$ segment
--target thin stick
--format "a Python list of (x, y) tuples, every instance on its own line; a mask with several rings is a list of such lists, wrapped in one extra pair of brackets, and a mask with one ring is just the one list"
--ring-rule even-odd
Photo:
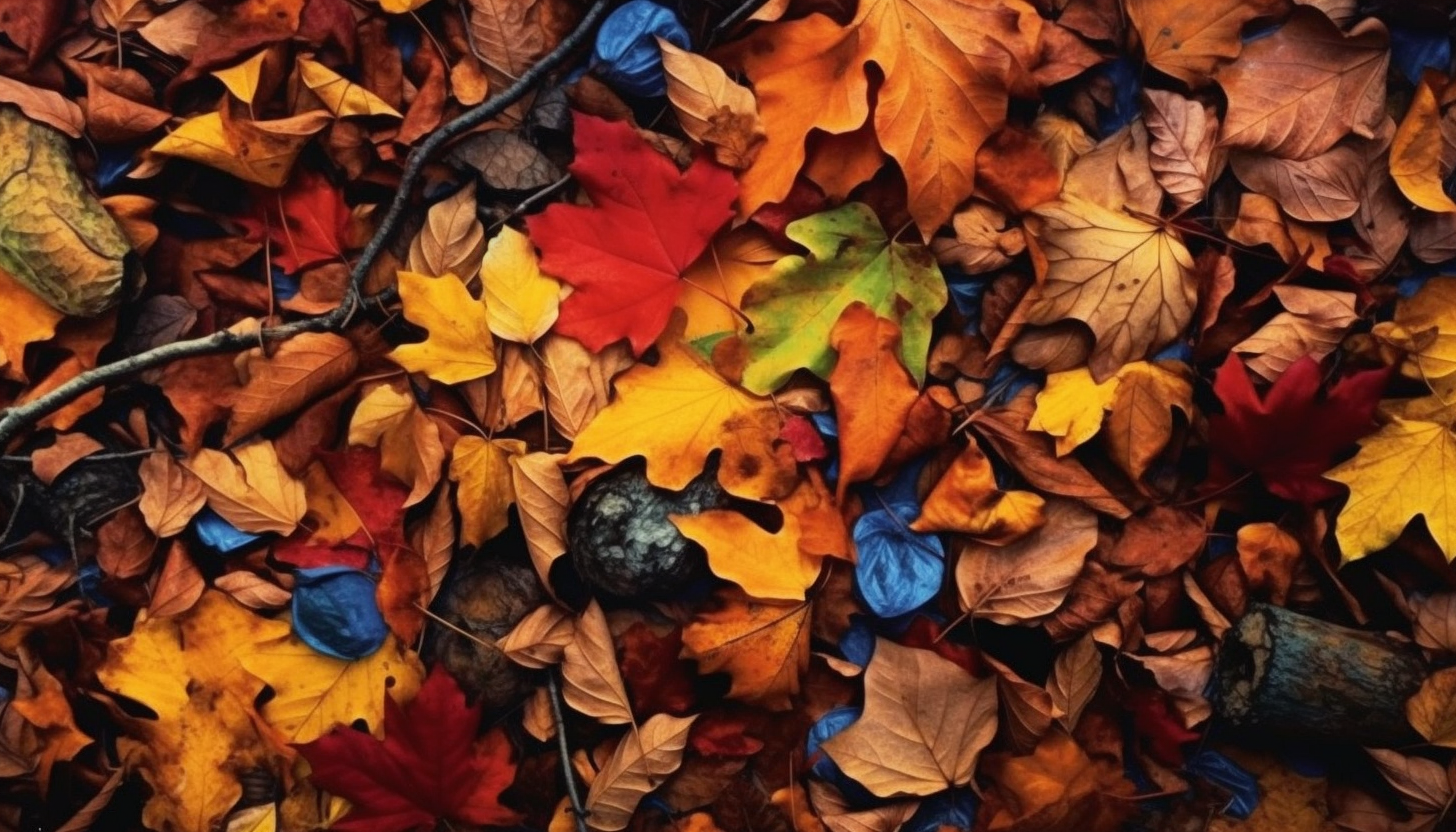
[(565, 732), (561, 689), (556, 678), (556, 673), (554, 669), (547, 672), (548, 690), (552, 715), (561, 761), (561, 765), (569, 801), (571, 805), (577, 832), (588, 832), (586, 819), (588, 814), (582, 801), (571, 765), (569, 747)]
[(4, 447), (23, 430), (94, 388), (185, 358), (238, 351), (257, 345), (285, 340), (307, 332), (338, 332), (346, 327), (357, 310), (372, 298), (365, 298), (361, 291), (372, 267), (389, 242), (402, 219), (413, 190), (423, 174), (426, 162), (450, 141), (498, 115), (521, 98), (565, 60), (584, 42), (608, 7), (610, 0), (596, 0), (569, 35), (509, 87), (436, 129), (409, 153), (394, 198), (351, 272), (348, 298), (335, 309), (320, 316), (306, 318), (244, 335), (224, 330), (194, 339), (173, 342), (82, 373), (48, 393), (25, 404), (0, 411), (0, 449)]

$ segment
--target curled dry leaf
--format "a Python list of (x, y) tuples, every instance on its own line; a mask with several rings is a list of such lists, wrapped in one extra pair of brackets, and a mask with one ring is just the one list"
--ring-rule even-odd
[(565, 649), (576, 641), (576, 621), (561, 607), (553, 603), (539, 607), (529, 613), (505, 636), (498, 641), (497, 645), (506, 656), (522, 666), (535, 669), (543, 669), (562, 662)]
[(1009, 226), (1005, 212), (987, 203), (973, 200), (969, 207), (956, 213), (951, 219), (955, 238), (935, 237), (930, 244), (941, 265), (952, 265), (969, 274), (980, 274), (1005, 267), (1026, 248), (1025, 234), (1019, 226)]
[(241, 570), (223, 574), (213, 581), (213, 586), (229, 595), (244, 606), (254, 609), (281, 609), (289, 603), (292, 593), (273, 582), (252, 572)]
[(594, 599), (577, 620), (571, 642), (565, 646), (562, 660), (563, 692), (566, 703), (579, 712), (609, 724), (635, 723), (630, 703), (616, 658), (616, 651), (606, 617)]
[(1284, 309), (1252, 335), (1235, 345), (1231, 350), (1249, 356), (1245, 365), (1268, 381), (1277, 381), (1292, 364), (1307, 355), (1321, 361), (1336, 349), (1346, 333), (1360, 319), (1356, 309), (1356, 297), (1353, 293), (1318, 289), (1292, 285), (1273, 286), (1273, 291)]
[(977, 443), (972, 440), (955, 458), (924, 500), (920, 515), (909, 525), (912, 530), (920, 532), (952, 532), (969, 535), (992, 545), (1009, 543), (1040, 527), (1045, 521), (1043, 498), (1031, 491), (1003, 491), (997, 487), (991, 463)]
[(972, 541), (962, 548), (956, 563), (956, 582), (960, 595), (961, 608), (976, 618), (983, 618), (1003, 624), (1031, 624), (1054, 612), (1063, 601), (1082, 568), (1085, 557), (1097, 544), (1097, 520), (1094, 514), (1074, 501), (1054, 498), (1046, 501), (1044, 525), (1006, 546), (994, 546)]
[(668, 98), (677, 114), (680, 123), (689, 137), (711, 148), (716, 162), (735, 169), (742, 169), (751, 165), (765, 136), (753, 92), (731, 80), (720, 66), (700, 55), (681, 49), (659, 37), (657, 42), (662, 54), (663, 67), (666, 77)]
[(201, 481), (210, 507), (239, 530), (257, 533), (275, 532), (286, 535), (292, 532), (307, 511), (304, 483), (284, 471), (272, 442), (255, 440), (235, 448), (229, 453), (204, 448), (182, 464)]
[(995, 735), (997, 726), (997, 696), (995, 679), (975, 679), (956, 664), (932, 652), (877, 639), (874, 655), (865, 674), (865, 704), (862, 716), (849, 727), (821, 745), (846, 774), (880, 797), (928, 795), (971, 782), (978, 756)]
[(994, 670), (1000, 704), (1001, 725), (1012, 748), (1022, 753), (1030, 752), (1051, 727), (1054, 720), (1062, 715), (1049, 691), (1040, 686), (1034, 685), (1021, 678), (1012, 668), (988, 655), (982, 656)]
[(412, 272), (438, 277), (448, 274), (467, 276), (476, 274), (487, 245), (485, 230), (477, 215), (476, 187), (473, 181), (449, 196), (431, 205), (426, 214), (425, 221), (411, 243), (405, 267)]
[(1439, 73), (1428, 70), (1416, 88), (1414, 97), (1392, 140), (1389, 159), (1390, 175), (1402, 193), (1420, 208), (1439, 213), (1456, 213), (1456, 204), (1443, 188), (1442, 163), (1442, 116), (1438, 100), (1439, 90), (1436, 85), (1444, 86), (1444, 80)]
[(585, 802), (591, 828), (600, 832), (616, 832), (626, 828), (642, 798), (658, 786), (681, 765), (689, 731), (697, 716), (678, 718), (665, 713), (653, 716), (623, 737), (612, 754), (592, 781)]
[(1059, 713), (1057, 717), (1058, 722), (1069, 732), (1075, 731), (1081, 715), (1097, 691), (1103, 672), (1102, 656), (1096, 641), (1089, 635), (1084, 635), (1058, 654), (1047, 684), (1052, 703)]

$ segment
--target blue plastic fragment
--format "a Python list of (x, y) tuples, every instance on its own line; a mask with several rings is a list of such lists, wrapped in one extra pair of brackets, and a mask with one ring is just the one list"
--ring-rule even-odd
[(1190, 758), (1185, 765), (1186, 771), (1195, 776), (1230, 793), (1229, 803), (1222, 809), (1224, 814), (1240, 820), (1247, 820), (1259, 803), (1258, 781), (1247, 771), (1219, 752), (1205, 748)]
[(1432, 69), (1445, 74), (1451, 66), (1452, 56), (1450, 39), (1444, 29), (1421, 29), (1393, 24), (1389, 29), (1392, 61), (1411, 84), (1418, 84), (1425, 69)]
[(973, 792), (968, 789), (954, 789), (938, 793), (924, 800), (913, 815), (901, 828), (901, 832), (933, 832), (946, 827), (959, 830), (968, 830), (974, 828), (979, 801)]
[(193, 519), (192, 524), (200, 542), (220, 555), (232, 555), (262, 539), (261, 535), (239, 530), (209, 507), (204, 507)]
[(658, 97), (665, 94), (666, 86), (660, 49), (655, 38), (660, 37), (684, 50), (690, 48), (690, 36), (673, 12), (648, 0), (630, 0), (608, 15), (598, 32), (593, 52), (592, 69), (617, 90), (641, 97)]
[(370, 656), (384, 644), (389, 631), (375, 600), (376, 581), (367, 573), (344, 565), (298, 570), (292, 600), (292, 625), (295, 632), (310, 647), (323, 654), (350, 661)]
[(855, 524), (853, 534), (859, 558), (855, 574), (856, 588), (870, 611), (880, 618), (891, 618), (909, 613), (933, 599), (941, 588), (945, 569), (943, 544), (936, 535), (913, 532), (908, 527), (920, 511), (914, 504), (896, 503), (883, 508), (865, 512)]

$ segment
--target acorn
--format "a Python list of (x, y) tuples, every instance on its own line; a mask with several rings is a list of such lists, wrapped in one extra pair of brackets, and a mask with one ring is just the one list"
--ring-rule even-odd
[(575, 571), (586, 584), (598, 592), (621, 599), (647, 601), (672, 599), (696, 582), (710, 575), (702, 547), (681, 534), (668, 515), (689, 515), (729, 506), (731, 498), (717, 482), (716, 466), (711, 466), (679, 492), (656, 487), (647, 480), (642, 463), (623, 465), (591, 482), (577, 501), (567, 522), (568, 549)]

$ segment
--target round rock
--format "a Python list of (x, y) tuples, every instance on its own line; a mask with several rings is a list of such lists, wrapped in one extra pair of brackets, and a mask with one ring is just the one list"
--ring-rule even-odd
[(700, 546), (682, 535), (669, 519), (669, 514), (689, 515), (727, 506), (731, 498), (718, 484), (715, 470), (710, 468), (678, 493), (650, 485), (640, 464), (617, 468), (592, 482), (577, 502), (568, 521), (568, 550), (577, 573), (591, 588), (616, 597), (635, 600), (668, 600), (698, 579), (708, 574), (705, 554)]

